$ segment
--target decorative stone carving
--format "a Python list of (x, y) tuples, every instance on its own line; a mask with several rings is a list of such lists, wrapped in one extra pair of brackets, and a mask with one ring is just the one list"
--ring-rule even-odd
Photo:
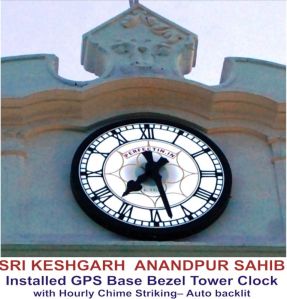
[(89, 32), (83, 36), (82, 59), (82, 63), (86, 70), (104, 78), (109, 77), (118, 77), (134, 75), (148, 75), (176, 77), (181, 76), (190, 72), (195, 63), (197, 44), (197, 37), (196, 35), (161, 17), (139, 4), (134, 4), (131, 8), (113, 19)]

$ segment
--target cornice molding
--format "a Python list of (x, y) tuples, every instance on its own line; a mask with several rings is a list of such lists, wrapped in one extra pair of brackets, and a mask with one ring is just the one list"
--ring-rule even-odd
[(227, 130), (235, 127), (264, 134), (269, 138), (279, 134), (270, 134), (271, 131), (285, 130), (285, 105), (265, 97), (244, 92), (234, 91), (216, 91), (206, 87), (188, 82), (165, 79), (140, 77), (107, 81), (85, 90), (80, 91), (59, 89), (36, 93), (22, 98), (3, 98), (2, 103), (2, 138), (9, 137), (33, 135), (33, 131), (38, 132), (67, 129), (86, 130), (98, 121), (116, 115), (140, 112), (156, 112), (185, 118), (197, 123), (207, 131), (221, 128)]

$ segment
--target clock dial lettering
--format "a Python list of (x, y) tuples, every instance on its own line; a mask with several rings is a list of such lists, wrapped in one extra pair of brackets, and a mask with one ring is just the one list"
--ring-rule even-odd
[(192, 212), (188, 209), (182, 205), (180, 205), (180, 206), (182, 210), (185, 215), (185, 217), (186, 217), (190, 220), (192, 220), (193, 219)]
[(159, 227), (160, 222), (162, 222), (162, 219), (161, 218), (158, 210), (150, 210), (151, 219), (151, 223), (156, 227)]
[(144, 126), (141, 126), (140, 129), (142, 133), (141, 137), (139, 138), (144, 139), (154, 139), (154, 128), (149, 124), (144, 124)]
[(131, 218), (131, 215), (133, 210), (133, 206), (124, 202), (123, 201), (122, 205), (118, 211), (119, 215), (119, 217), (118, 218), (122, 220), (126, 217), (129, 218)]
[(113, 196), (114, 196), (112, 192), (106, 187), (108, 186), (105, 186), (93, 192), (95, 196), (94, 199), (97, 200), (97, 199), (101, 201), (101, 202), (105, 202), (106, 201)]
[(197, 188), (199, 189), (195, 192), (194, 196), (195, 196), (202, 199), (207, 201), (212, 197), (213, 193), (210, 192), (201, 188)]
[(119, 145), (122, 145), (128, 142), (128, 140), (123, 136), (121, 132), (117, 132), (116, 130), (112, 130), (111, 132), (113, 137), (118, 141)]
[(106, 152), (102, 152), (97, 150), (95, 146), (91, 146), (86, 150), (88, 150), (95, 154), (98, 154), (104, 157), (104, 158), (109, 157), (107, 156), (111, 153)]
[(181, 130), (179, 130), (175, 138), (172, 142), (174, 145), (176, 141), (181, 135), (183, 135), (184, 132)]
[(101, 169), (102, 170), (94, 171), (86, 171), (88, 170), (84, 171), (81, 171), (81, 175), (85, 175), (89, 177), (102, 177), (103, 175), (103, 170)]
[(195, 158), (203, 154), (210, 152), (212, 150), (209, 148), (205, 148), (207, 149), (204, 149), (195, 153), (191, 154), (192, 157)]
[(215, 171), (209, 171), (203, 170), (205, 171), (200, 171), (201, 178), (202, 177), (222, 177), (222, 173)]

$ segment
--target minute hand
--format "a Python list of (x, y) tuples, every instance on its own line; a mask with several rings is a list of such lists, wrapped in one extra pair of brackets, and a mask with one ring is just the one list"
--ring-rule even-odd
[(163, 187), (161, 179), (161, 175), (158, 173), (156, 174), (154, 174), (151, 176), (153, 180), (154, 180), (156, 184), (161, 197), (165, 208), (169, 217), (172, 218), (172, 213), (168, 200), (166, 196), (166, 194)]

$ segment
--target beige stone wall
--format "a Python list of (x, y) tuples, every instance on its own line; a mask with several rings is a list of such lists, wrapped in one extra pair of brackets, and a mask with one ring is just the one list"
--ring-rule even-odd
[[(159, 78), (134, 78), (99, 81), (84, 88), (50, 89), (14, 97), (5, 96), (2, 102), (2, 255), (108, 255), (131, 255), (195, 255), (211, 256), (254, 255), (285, 255), (285, 189), (284, 153), (285, 145), (285, 104), (274, 93), (274, 97), (262, 95), (263, 92), (253, 92), (234, 90), (225, 86), (210, 87), (185, 80), (170, 80)], [(130, 240), (106, 230), (88, 218), (75, 202), (70, 187), (69, 179), (71, 162), (75, 151), (82, 140), (96, 128), (98, 123), (113, 117), (138, 112), (153, 112), (175, 117), (188, 121), (215, 141), (229, 160), (233, 175), (232, 197), (226, 210), (216, 222), (202, 232), (184, 239), (171, 242), (145, 242)]]

